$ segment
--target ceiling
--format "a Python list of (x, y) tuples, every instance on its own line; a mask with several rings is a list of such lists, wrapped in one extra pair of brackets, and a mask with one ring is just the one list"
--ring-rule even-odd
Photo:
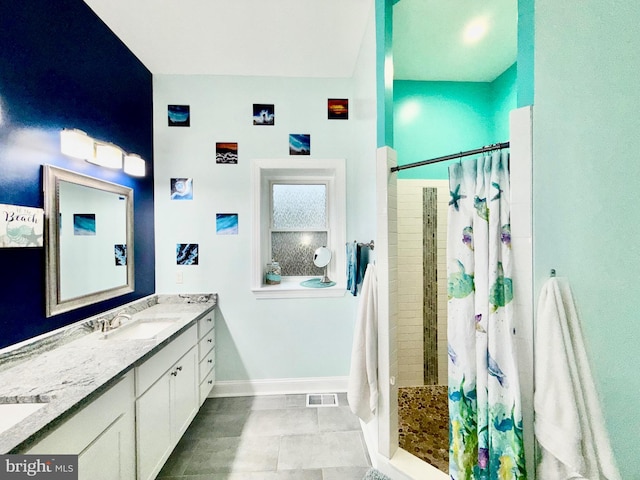
[[(517, 53), (517, 0), (402, 0), (394, 6), (393, 34), (394, 78), (408, 80), (477, 81), (485, 82), (492, 81), (515, 62)], [(465, 42), (465, 31), (471, 25), (485, 25), (486, 35), (475, 43)]]
[[(132, 51), (153, 74), (195, 74), (306, 77), (350, 77), (353, 73), (374, 1), (367, 0), (84, 0), (90, 7)], [(402, 0), (394, 6), (394, 66), (396, 78), (418, 80), (491, 81), (515, 61), (517, 4), (514, 0)], [(465, 45), (460, 41), (461, 31), (468, 20), (484, 15), (490, 24), (489, 32), (483, 40), (472, 46)]]

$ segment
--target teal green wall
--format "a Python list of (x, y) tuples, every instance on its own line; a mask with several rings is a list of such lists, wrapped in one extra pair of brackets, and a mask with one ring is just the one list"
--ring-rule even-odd
[(535, 11), (534, 4), (535, 0), (518, 0), (518, 39), (517, 68), (518, 85), (517, 88), (517, 107), (533, 105), (534, 101), (534, 48), (535, 32), (534, 23)]
[(536, 299), (551, 267), (568, 279), (573, 289), (609, 431), (622, 476), (626, 480), (640, 480), (640, 346), (640, 294), (637, 287), (640, 271), (640, 224), (638, 215), (640, 175), (640, 97), (637, 93), (640, 52), (638, 45), (638, 25), (640, 21), (640, 2), (603, 2), (599, 0), (537, 0), (535, 11), (535, 96), (533, 132), (534, 151), (533, 164), (534, 270)]
[(399, 0), (375, 0), (376, 26), (376, 54), (377, 76), (377, 147), (389, 146), (393, 148), (393, 132), (394, 128), (393, 119), (393, 69), (385, 66), (393, 64), (392, 46), (393, 16), (393, 5)]
[[(394, 81), (394, 147), (398, 154), (398, 163), (402, 165), (509, 140), (509, 111), (516, 107), (516, 68), (515, 64), (493, 82), (442, 82)], [(448, 178), (448, 165), (452, 162), (443, 162), (437, 164), (400, 171), (399, 178), (417, 178), (444, 179)]]
[(509, 124), (510, 113), (517, 105), (517, 65), (514, 64), (495, 80), (491, 84), (491, 91), (493, 102), (493, 136), (494, 140), (490, 143), (504, 142), (509, 140), (510, 133)]

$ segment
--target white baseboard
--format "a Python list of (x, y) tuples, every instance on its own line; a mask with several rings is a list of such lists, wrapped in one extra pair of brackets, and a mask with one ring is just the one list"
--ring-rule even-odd
[(328, 393), (338, 393), (347, 391), (348, 377), (314, 377), (310, 378), (294, 378), (236, 381), (218, 381), (217, 380), (208, 398), (243, 396), (285, 394)]

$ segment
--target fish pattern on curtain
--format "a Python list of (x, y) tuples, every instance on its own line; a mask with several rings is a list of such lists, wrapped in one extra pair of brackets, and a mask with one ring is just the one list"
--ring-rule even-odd
[(523, 439), (520, 389), (514, 343), (513, 306), (513, 289), (511, 272), (508, 152), (497, 151), (476, 159), (452, 164), (449, 169), (450, 198), (448, 217), (447, 261), (448, 265), (448, 384), (450, 431), (450, 477), (454, 480), (486, 479), (497, 480), (526, 479)]

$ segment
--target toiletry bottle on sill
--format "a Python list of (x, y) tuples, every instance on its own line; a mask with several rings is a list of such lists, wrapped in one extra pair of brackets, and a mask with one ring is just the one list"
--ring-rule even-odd
[(272, 259), (272, 262), (267, 264), (266, 275), (266, 284), (271, 285), (276, 285), (281, 283), (281, 268), (278, 262)]

